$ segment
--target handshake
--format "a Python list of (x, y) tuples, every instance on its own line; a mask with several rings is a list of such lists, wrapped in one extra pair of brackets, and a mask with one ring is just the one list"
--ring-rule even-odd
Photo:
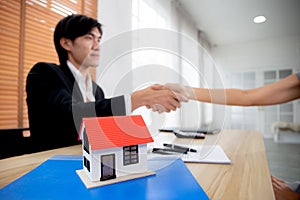
[(193, 95), (193, 91), (192, 88), (178, 84), (174, 83), (168, 83), (164, 85), (156, 84), (146, 88), (147, 89), (140, 90), (133, 93), (132, 94), (132, 110), (133, 110), (141, 106), (145, 106), (149, 109), (151, 109), (155, 112), (161, 113), (164, 112), (170, 112), (171, 110), (175, 111), (176, 109), (181, 107), (181, 102), (188, 102), (192, 95)]

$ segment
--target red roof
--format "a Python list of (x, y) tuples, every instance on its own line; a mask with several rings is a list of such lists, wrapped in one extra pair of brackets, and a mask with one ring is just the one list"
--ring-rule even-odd
[(102, 117), (84, 118), (83, 121), (86, 131), (89, 142), (92, 150), (96, 150), (112, 148), (126, 146), (149, 143), (149, 142), (153, 142), (151, 135), (141, 115), (136, 115), (134, 116), (122, 116)]

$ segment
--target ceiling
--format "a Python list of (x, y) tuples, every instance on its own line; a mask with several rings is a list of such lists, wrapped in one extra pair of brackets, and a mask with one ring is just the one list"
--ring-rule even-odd
[[(203, 31), (211, 44), (214, 45), (226, 45), (249, 42), (258, 40), (281, 37), (300, 35), (300, 0), (179, 0), (180, 3), (194, 20), (199, 30)], [(266, 22), (259, 24), (253, 23), (253, 18), (259, 15), (263, 15), (267, 18)]]

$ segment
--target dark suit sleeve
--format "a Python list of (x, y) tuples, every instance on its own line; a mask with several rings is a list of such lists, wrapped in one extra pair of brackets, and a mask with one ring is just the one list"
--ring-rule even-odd
[(73, 115), (76, 118), (99, 116), (125, 115), (125, 104), (123, 96), (116, 97), (109, 99), (105, 99), (103, 92), (98, 86), (95, 94), (96, 100), (95, 102), (84, 103), (81, 96), (77, 95), (75, 90), (74, 83), (70, 82), (62, 71), (56, 65), (45, 63), (37, 63), (32, 69), (28, 75), (27, 80), (26, 88), (27, 94), (27, 101), (29, 105), (38, 107), (40, 109), (44, 109), (45, 106), (56, 111), (58, 115), (59, 114), (69, 117)]
[[(109, 109), (110, 115), (116, 116), (119, 116), (126, 115), (125, 102), (124, 96), (119, 96), (109, 99), (110, 101), (106, 103), (109, 103), (110, 111)], [(96, 115), (99, 116), (103, 116), (103, 114), (101, 114), (101, 110), (103, 109), (98, 109), (102, 106), (104, 110), (107, 106), (105, 102), (108, 99), (104, 99), (104, 94), (102, 90), (99, 86), (95, 84), (96, 89), (95, 96), (96, 101), (95, 102), (95, 107), (98, 108), (96, 111)]]
[(38, 151), (72, 145), (79, 143), (77, 134), (83, 117), (107, 116), (116, 115), (125, 115), (124, 97), (121, 96), (109, 99), (105, 99), (104, 94), (100, 87), (97, 87), (95, 94), (96, 102), (84, 103), (82, 96), (77, 84), (74, 84), (74, 78), (70, 70), (64, 66), (61, 68), (54, 64), (44, 63), (37, 63), (30, 71), (27, 77), (26, 88), (27, 95), (28, 115), (32, 142), (31, 146), (33, 152)]

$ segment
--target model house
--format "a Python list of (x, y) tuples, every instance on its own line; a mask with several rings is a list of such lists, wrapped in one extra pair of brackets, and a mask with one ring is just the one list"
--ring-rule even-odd
[(110, 179), (135, 173), (141, 173), (147, 171), (147, 143), (153, 142), (153, 139), (142, 117), (138, 115), (134, 116), (122, 116), (104, 117), (84, 118), (79, 133), (82, 139), (83, 161), (83, 169), (91, 181), (104, 181)]

